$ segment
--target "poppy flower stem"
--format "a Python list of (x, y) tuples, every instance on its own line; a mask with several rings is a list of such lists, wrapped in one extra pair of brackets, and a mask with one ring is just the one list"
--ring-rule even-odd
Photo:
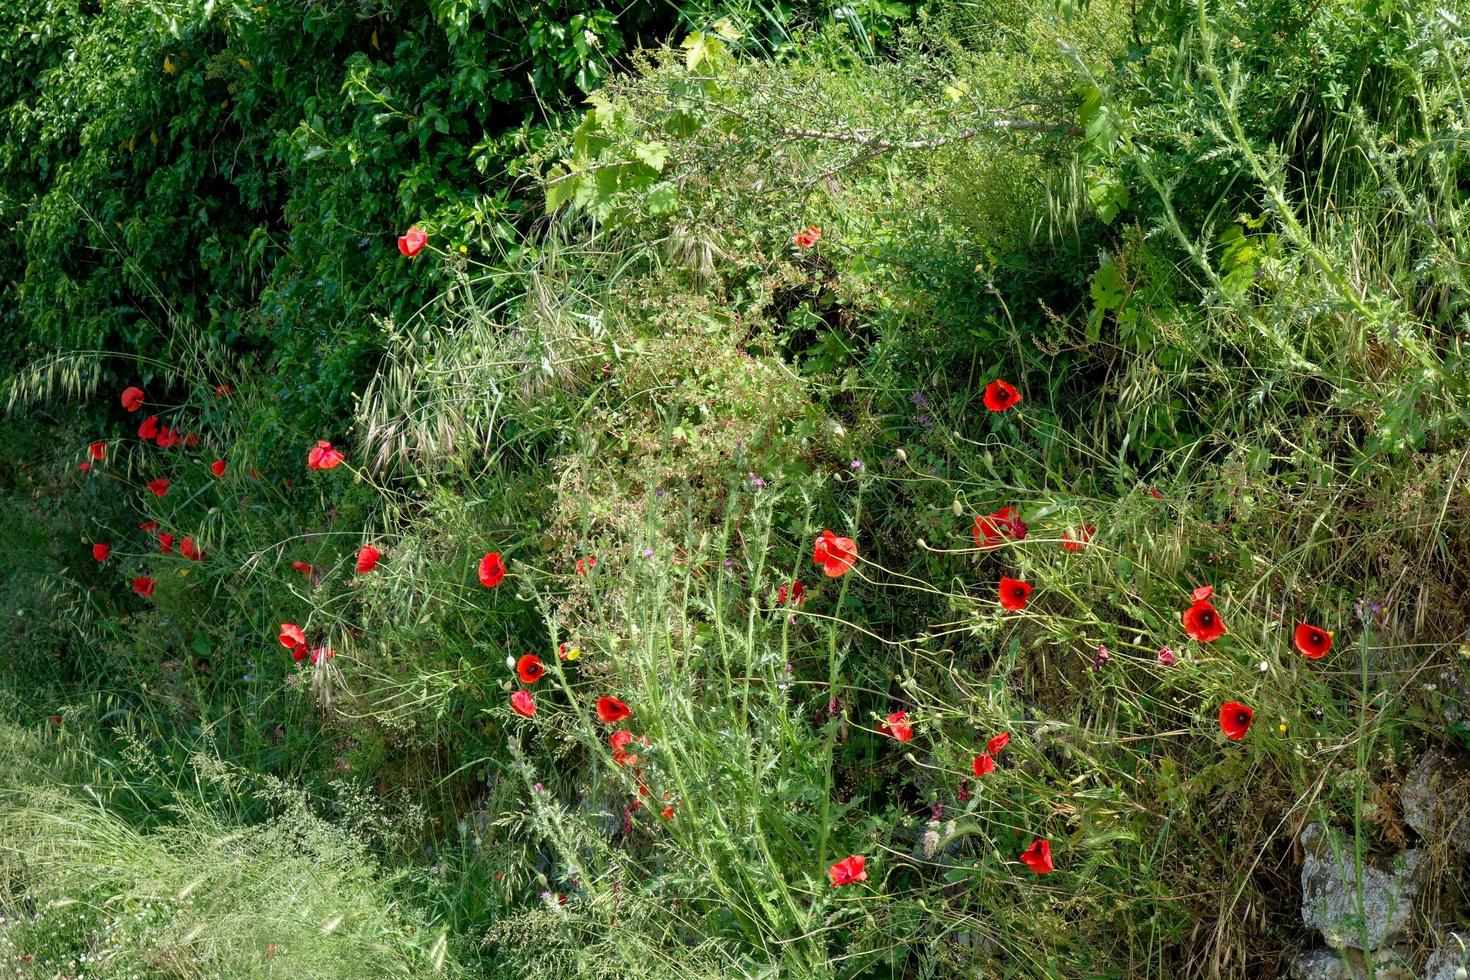
[(1369, 682), (1369, 629), (1365, 626), (1359, 639), (1360, 665), (1360, 736), (1357, 740), (1354, 811), (1354, 879), (1358, 909), (1358, 920), (1362, 925), (1363, 948), (1368, 946), (1367, 919), (1364, 907), (1364, 867), (1365, 847), (1363, 826), (1365, 775), (1369, 771), (1374, 730), (1371, 724), (1370, 713), (1371, 700)]
[[(817, 867), (825, 867), (828, 863), (827, 851), (833, 781), (833, 761), (837, 734), (841, 727), (840, 717), (832, 717), (827, 720), (828, 731), (824, 743), (823, 775), (824, 783), (819, 830)], [(850, 576), (843, 576), (834, 610), (834, 615), (828, 624), (828, 694), (829, 704), (834, 703), (838, 696), (840, 672), (840, 659), (838, 653), (838, 627), (850, 581)], [(852, 525), (855, 529), (861, 525), (863, 481), (859, 481)]]

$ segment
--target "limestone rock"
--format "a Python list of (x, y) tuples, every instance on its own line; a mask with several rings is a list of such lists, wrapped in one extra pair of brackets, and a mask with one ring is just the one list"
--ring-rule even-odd
[[(1315, 949), (1300, 955), (1292, 962), (1289, 974), (1292, 980), (1368, 980), (1369, 974), (1364, 955), (1354, 948), (1340, 951), (1328, 949)], [(1392, 950), (1380, 950), (1372, 954), (1374, 980), (1416, 980), (1404, 956)]]
[(1444, 937), (1439, 946), (1430, 956), (1425, 965), (1422, 980), (1465, 980), (1470, 973), (1470, 934), (1460, 933), (1449, 933)]
[(1470, 852), (1470, 766), (1437, 752), (1428, 752), (1402, 783), (1400, 805), (1405, 821), (1432, 847), (1447, 841), (1461, 852)]
[(1351, 842), (1320, 824), (1312, 824), (1302, 831), (1301, 840), (1305, 853), (1301, 878), (1303, 900), (1302, 913), (1304, 924), (1321, 932), (1328, 945), (1335, 949), (1381, 949), (1409, 925), (1415, 899), (1422, 887), (1420, 854), (1412, 849), (1402, 853), (1387, 870), (1367, 864), (1361, 869), (1361, 887), (1355, 867)]

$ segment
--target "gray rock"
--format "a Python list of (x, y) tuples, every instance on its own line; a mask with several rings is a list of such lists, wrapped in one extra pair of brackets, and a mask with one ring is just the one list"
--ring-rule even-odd
[(1379, 950), (1408, 927), (1416, 898), (1422, 886), (1420, 854), (1414, 850), (1403, 852), (1388, 870), (1369, 865), (1356, 869), (1351, 843), (1321, 824), (1310, 824), (1300, 835), (1305, 854), (1301, 878), (1303, 899), (1302, 914), (1305, 925), (1319, 930), (1331, 948)]
[(1470, 934), (1460, 933), (1448, 933), (1426, 962), (1422, 980), (1465, 980), (1470, 973)]
[(1290, 976), (1293, 980), (1352, 980), (1353, 974), (1349, 966), (1337, 952), (1327, 949), (1315, 949), (1300, 955), (1291, 963)]
[[(1289, 974), (1292, 980), (1370, 980), (1364, 955), (1354, 948), (1340, 951), (1328, 949), (1315, 949), (1300, 955), (1291, 963)], [(1373, 954), (1373, 980), (1416, 980), (1406, 958), (1394, 950), (1379, 950)]]
[(1402, 783), (1400, 806), (1405, 820), (1424, 840), (1429, 847), (1438, 847), (1446, 842), (1462, 852), (1470, 852), (1470, 766), (1437, 752), (1428, 752)]

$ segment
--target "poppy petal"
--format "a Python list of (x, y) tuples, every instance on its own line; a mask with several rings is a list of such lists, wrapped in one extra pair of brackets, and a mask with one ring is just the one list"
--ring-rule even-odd
[(627, 705), (618, 698), (609, 696), (603, 696), (598, 698), (596, 705), (596, 711), (600, 720), (606, 724), (614, 723), (630, 716), (632, 712)]
[(490, 552), (483, 557), (478, 568), (478, 579), (487, 588), (496, 588), (504, 580), (506, 572), (505, 565), (499, 552)]

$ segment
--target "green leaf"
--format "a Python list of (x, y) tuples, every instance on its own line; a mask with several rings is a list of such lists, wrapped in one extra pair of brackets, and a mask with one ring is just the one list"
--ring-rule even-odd
[(651, 189), (645, 199), (648, 212), (652, 215), (660, 216), (672, 213), (677, 205), (678, 194), (675, 185), (669, 182), (663, 182)]
[(639, 160), (656, 171), (662, 172), (669, 155), (668, 147), (662, 143), (655, 142), (651, 143), (638, 143), (634, 149), (634, 156)]
[(553, 182), (549, 182), (546, 187), (546, 209), (548, 213), (555, 211), (572, 198), (576, 193), (579, 183), (582, 179), (581, 175), (559, 174), (553, 178)]

